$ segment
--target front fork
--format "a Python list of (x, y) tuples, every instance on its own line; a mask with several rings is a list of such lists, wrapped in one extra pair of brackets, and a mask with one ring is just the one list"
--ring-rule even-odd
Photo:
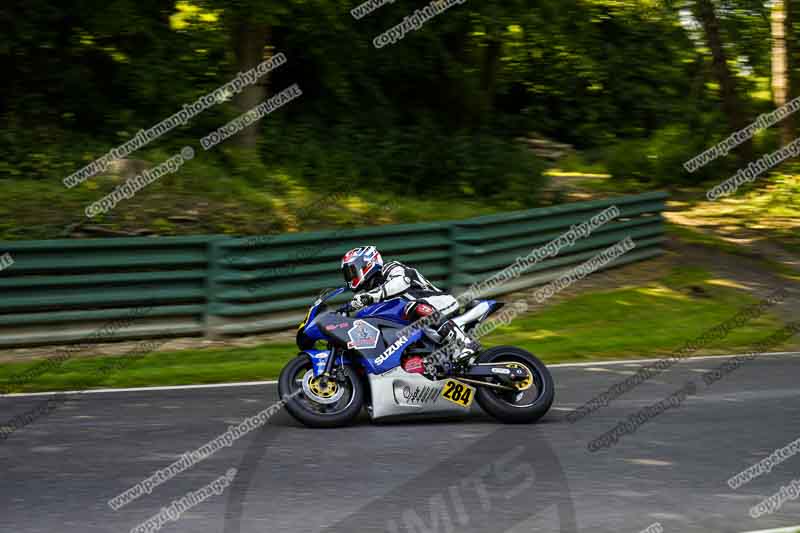
[(341, 354), (335, 346), (329, 346), (329, 355), (326, 362), (324, 370), (320, 376), (320, 382), (325, 387), (330, 379), (334, 379), (340, 383), (344, 382), (345, 378), (338, 370), (344, 366), (344, 360), (342, 359), (341, 367), (337, 368), (335, 366), (336, 360)]

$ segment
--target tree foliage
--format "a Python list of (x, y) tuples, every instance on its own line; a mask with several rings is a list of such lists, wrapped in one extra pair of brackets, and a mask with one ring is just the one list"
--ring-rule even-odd
[[(255, 58), (242, 55), (243, 46), (263, 57), (282, 51), (290, 61), (263, 80), (263, 96), (298, 82), (303, 98), (258, 124), (248, 150), (254, 150), (264, 168), (291, 168), (303, 182), (324, 188), (346, 180), (402, 192), (435, 191), (443, 195), (534, 195), (542, 165), (513, 139), (535, 131), (589, 151), (603, 151), (624, 172), (663, 180), (697, 179), (684, 173), (678, 162), (729, 133), (724, 94), (713, 71), (714, 59), (695, 17), (697, 2), (650, 0), (472, 0), (452, 7), (393, 45), (376, 50), (372, 39), (428, 3), (416, 1), (393, 2), (357, 21), (349, 12), (359, 0), (105, 0), (9, 0), (0, 10), (5, 30), (0, 36), (0, 115), (4, 153), (0, 161), (0, 178), (58, 180), (227, 81)], [(734, 80), (742, 120), (752, 119), (770, 103), (750, 96), (770, 74), (769, 7), (758, 0), (705, 0), (716, 12), (726, 64)], [(157, 142), (162, 150), (196, 140), (243, 111), (241, 101), (218, 105)], [(216, 158), (236, 172), (235, 156), (225, 148), (203, 157)]]

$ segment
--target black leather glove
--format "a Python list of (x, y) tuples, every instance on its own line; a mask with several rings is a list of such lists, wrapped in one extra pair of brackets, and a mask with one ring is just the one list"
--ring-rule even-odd
[(350, 305), (351, 309), (356, 310), (360, 309), (375, 302), (371, 295), (364, 293), (361, 294), (356, 294), (352, 299), (349, 305)]

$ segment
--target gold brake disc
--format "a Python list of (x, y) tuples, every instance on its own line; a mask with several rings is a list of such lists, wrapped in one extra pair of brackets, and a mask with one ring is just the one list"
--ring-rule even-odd
[(320, 377), (318, 377), (310, 380), (308, 384), (311, 391), (320, 398), (327, 399), (332, 398), (336, 393), (338, 389), (338, 385), (335, 381), (329, 378), (326, 385), (322, 385)]
[(520, 381), (514, 381), (512, 384), (517, 390), (522, 391), (528, 390), (533, 384), (533, 378), (532, 374), (530, 370), (527, 366), (517, 363), (508, 363), (505, 365), (509, 368), (517, 369), (522, 368), (524, 369), (527, 375), (525, 379)]

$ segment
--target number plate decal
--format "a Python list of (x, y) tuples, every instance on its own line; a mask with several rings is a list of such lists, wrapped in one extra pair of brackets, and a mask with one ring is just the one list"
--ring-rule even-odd
[(445, 399), (461, 406), (467, 408), (471, 405), (475, 394), (476, 388), (453, 379), (446, 380), (442, 389), (441, 396)]

